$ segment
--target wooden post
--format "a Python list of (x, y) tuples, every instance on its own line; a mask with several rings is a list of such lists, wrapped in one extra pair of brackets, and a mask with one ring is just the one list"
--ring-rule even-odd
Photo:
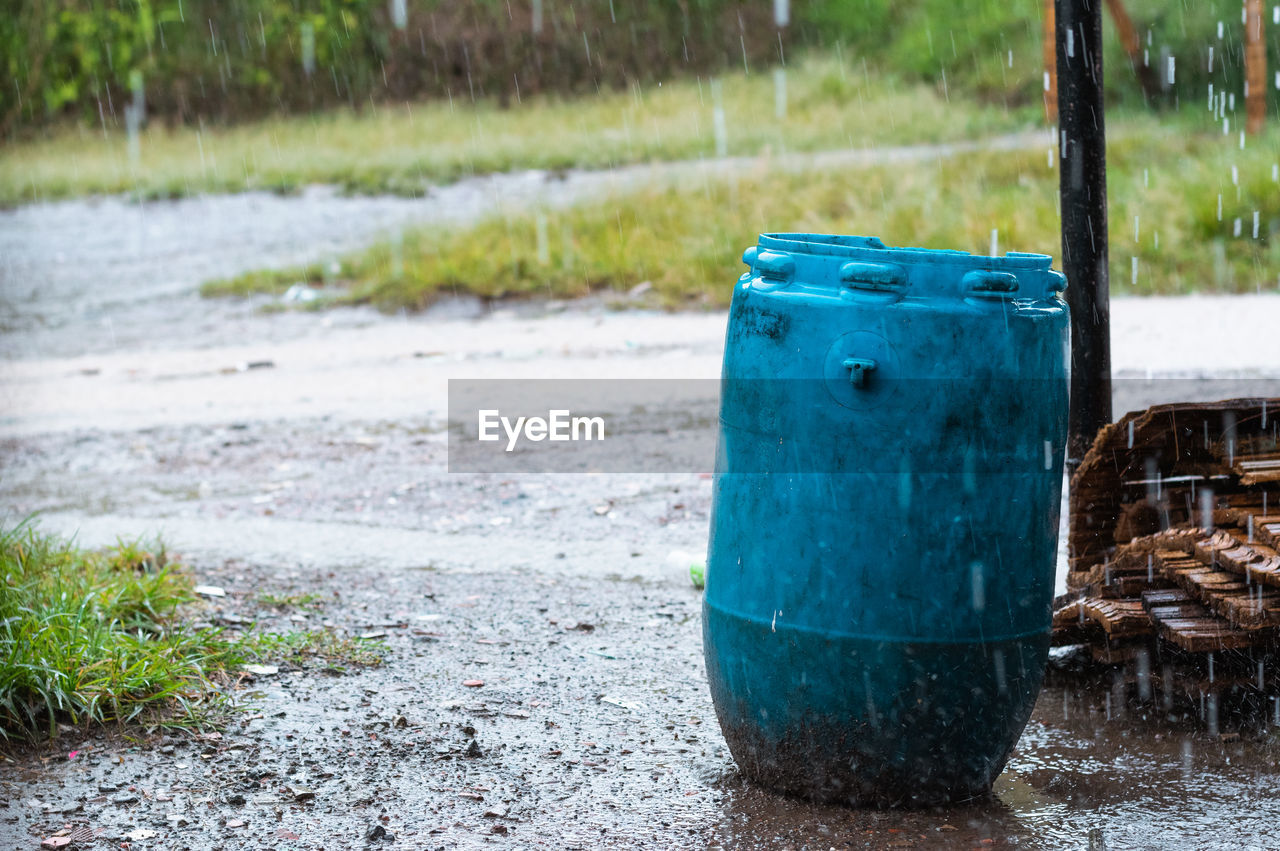
[(1122, 0), (1106, 0), (1106, 6), (1116, 27), (1118, 38), (1129, 59), (1146, 98), (1150, 100), (1158, 95), (1160, 91), (1158, 80), (1153, 69), (1145, 59), (1140, 37), (1134, 26)]
[(1058, 113), (1055, 11), (1055, 0), (1043, 0), (1043, 28), (1044, 104), (1047, 124), (1057, 123)]
[(1246, 0), (1245, 45), (1245, 74), (1247, 119), (1246, 130), (1249, 135), (1256, 135), (1262, 131), (1266, 110), (1266, 76), (1267, 72), (1266, 47), (1263, 32), (1263, 0)]

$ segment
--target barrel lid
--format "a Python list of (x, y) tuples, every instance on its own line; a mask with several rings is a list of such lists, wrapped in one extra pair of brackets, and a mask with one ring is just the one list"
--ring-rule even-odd
[(1050, 268), (1051, 257), (1043, 254), (1016, 252), (1009, 252), (1002, 256), (975, 255), (964, 251), (931, 249), (916, 247), (888, 247), (877, 237), (803, 233), (771, 233), (759, 235), (759, 248), (785, 252), (850, 258), (884, 262), (942, 264), (967, 268), (995, 270), (1046, 270)]

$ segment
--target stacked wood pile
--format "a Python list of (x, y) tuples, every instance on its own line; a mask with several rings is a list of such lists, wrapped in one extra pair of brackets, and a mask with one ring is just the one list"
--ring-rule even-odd
[(1144, 662), (1222, 651), (1246, 651), (1251, 664), (1280, 648), (1280, 421), (1280, 398), (1230, 400), (1216, 403), (1164, 405), (1127, 415), (1101, 432), (1071, 482), (1068, 593), (1055, 602), (1053, 637), (1056, 645), (1087, 644), (1097, 662), (1119, 664), (1141, 657)]

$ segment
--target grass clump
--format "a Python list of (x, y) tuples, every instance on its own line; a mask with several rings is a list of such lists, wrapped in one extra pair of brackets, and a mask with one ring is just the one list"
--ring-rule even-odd
[(122, 542), (102, 552), (89, 552), (25, 524), (0, 532), (0, 739), (55, 735), (60, 724), (142, 721), (159, 726), (215, 726), (234, 707), (220, 687), (239, 666), (251, 661), (275, 658), (300, 659), (318, 654), (360, 664), (375, 664), (383, 647), (345, 647), (352, 642), (322, 631), (314, 633), (230, 635), (217, 628), (196, 629), (182, 620), (182, 607), (195, 601), (191, 580), (179, 565), (169, 561), (162, 546)]
[[(370, 303), (388, 309), (425, 307), (442, 294), (465, 292), (493, 299), (524, 296), (573, 297), (596, 293), (620, 295), (646, 281), (666, 305), (724, 305), (742, 268), (737, 258), (761, 231), (805, 231), (879, 235), (889, 244), (989, 252), (993, 230), (1001, 249), (1060, 254), (1057, 162), (1047, 137), (1043, 150), (968, 154), (951, 158), (822, 172), (782, 171), (766, 160), (754, 171), (725, 179), (710, 177), (660, 185), (563, 210), (536, 210), (498, 215), (466, 228), (421, 230), (329, 265), (261, 272), (205, 285), (209, 296), (281, 290), (301, 280), (328, 286), (331, 302)], [(1275, 170), (1280, 158), (1280, 132), (1253, 140), (1244, 151), (1214, 135), (1170, 131), (1167, 123), (1136, 119), (1116, 127), (1109, 153), (1112, 291), (1123, 294), (1274, 291), (1280, 281), (1280, 191)]]
[(260, 592), (256, 598), (258, 603), (269, 608), (283, 610), (301, 608), (320, 608), (325, 601), (324, 595), (313, 592), (304, 592), (292, 594), (288, 594), (269, 592)]
[(209, 696), (211, 675), (246, 660), (246, 651), (216, 632), (187, 629), (174, 615), (180, 606), (193, 600), (190, 584), (160, 550), (123, 543), (102, 553), (89, 553), (25, 525), (2, 534), (0, 544), (0, 735), (31, 734), (46, 728), (52, 735), (61, 719), (73, 723), (135, 720), (146, 711), (176, 704), (194, 716)]
[(256, 653), (299, 666), (312, 658), (323, 660), (330, 668), (345, 665), (368, 667), (379, 665), (388, 649), (385, 641), (359, 639), (322, 629), (303, 632), (273, 633), (257, 636), (254, 642)]
[(467, 176), (520, 169), (606, 168), (631, 163), (717, 155), (716, 109), (724, 113), (723, 150), (730, 155), (755, 155), (765, 151), (809, 151), (961, 139), (1012, 130), (1039, 121), (1038, 108), (1010, 109), (951, 98), (936, 87), (871, 73), (848, 57), (817, 53), (785, 67), (785, 115), (779, 116), (773, 75), (728, 72), (716, 81), (701, 77), (580, 97), (536, 96), (504, 107), (494, 100), (410, 103), (355, 111), (343, 109), (219, 128), (153, 126), (140, 133), (135, 160), (124, 133), (76, 125), (50, 131), (41, 137), (9, 145), (0, 159), (0, 204), (126, 191), (145, 198), (172, 198), (201, 192), (255, 189), (291, 191), (312, 183), (337, 184), (352, 192), (422, 195), (428, 185)]

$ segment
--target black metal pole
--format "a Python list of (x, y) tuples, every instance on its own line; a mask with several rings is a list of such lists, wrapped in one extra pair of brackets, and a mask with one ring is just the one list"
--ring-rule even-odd
[(1059, 121), (1060, 187), (1063, 270), (1068, 280), (1066, 298), (1071, 310), (1072, 373), (1067, 462), (1070, 473), (1076, 469), (1100, 428), (1112, 420), (1110, 356), (1109, 287), (1102, 42), (1102, 13), (1104, 0), (1055, 0)]

